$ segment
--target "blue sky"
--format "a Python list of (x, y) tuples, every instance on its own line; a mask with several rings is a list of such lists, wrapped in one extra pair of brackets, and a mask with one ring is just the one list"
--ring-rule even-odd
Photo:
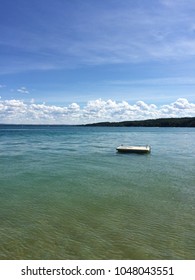
[(195, 0), (136, 0), (45, 0), (1, 0), (0, 17), (0, 122), (35, 123), (84, 123), (108, 120), (115, 121), (130, 119), (141, 119), (163, 117), (195, 116)]

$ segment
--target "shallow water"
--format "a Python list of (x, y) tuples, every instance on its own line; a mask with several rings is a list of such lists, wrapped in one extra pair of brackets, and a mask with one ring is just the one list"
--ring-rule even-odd
[[(190, 128), (158, 128), (88, 127), (66, 126), (62, 127), (28, 126), (0, 126), (0, 232), (0, 259), (195, 259), (195, 145), (195, 130)], [(122, 143), (127, 145), (148, 144), (152, 145), (152, 153), (147, 155), (125, 154), (116, 153), (115, 148)]]

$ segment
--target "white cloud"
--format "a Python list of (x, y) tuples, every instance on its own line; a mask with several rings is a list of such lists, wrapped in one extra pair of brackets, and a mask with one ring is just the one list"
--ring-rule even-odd
[(173, 103), (174, 108), (182, 109), (186, 110), (184, 109), (195, 109), (195, 104), (190, 103), (192, 104), (190, 104), (187, 99), (183, 98), (179, 98), (176, 102)]
[(68, 108), (70, 111), (75, 111), (75, 112), (80, 110), (80, 106), (76, 103), (73, 103), (69, 105)]
[(18, 89), (17, 88), (17, 92), (24, 94), (29, 94), (29, 92), (26, 87), (22, 87)]
[(154, 104), (148, 104), (142, 101), (138, 101), (134, 104), (130, 104), (125, 101), (117, 102), (110, 99), (106, 100), (99, 99), (90, 101), (82, 108), (76, 103), (73, 103), (66, 107), (42, 104), (36, 104), (33, 99), (28, 103), (21, 100), (0, 100), (0, 115), (1, 123), (36, 124), (81, 124), (94, 122), (111, 121), (136, 120), (170, 117), (195, 117), (195, 104), (190, 102), (184, 98), (180, 98), (170, 104), (165, 104), (161, 106), (158, 106)]
[(163, 105), (161, 108), (161, 114), (164, 116), (168, 115), (168, 116), (172, 117), (176, 117), (178, 114), (180, 117), (191, 116), (195, 116), (195, 104), (193, 103), (189, 103), (187, 99), (183, 98), (179, 98), (174, 102), (169, 105)]

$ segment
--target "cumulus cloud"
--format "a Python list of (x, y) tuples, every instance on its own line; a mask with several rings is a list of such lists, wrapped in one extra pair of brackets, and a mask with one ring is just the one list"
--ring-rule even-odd
[(98, 99), (89, 101), (81, 108), (79, 104), (73, 103), (65, 107), (52, 105), (47, 105), (44, 103), (37, 105), (33, 99), (29, 102), (25, 102), (21, 100), (4, 100), (0, 99), (0, 117), (1, 123), (35, 124), (82, 124), (94, 122), (110, 121), (137, 120), (174, 117), (195, 117), (195, 104), (190, 102), (184, 98), (178, 98), (175, 102), (158, 106), (154, 104), (148, 104), (143, 101), (138, 101), (134, 104), (130, 104), (126, 101), (117, 102), (111, 99), (107, 100)]

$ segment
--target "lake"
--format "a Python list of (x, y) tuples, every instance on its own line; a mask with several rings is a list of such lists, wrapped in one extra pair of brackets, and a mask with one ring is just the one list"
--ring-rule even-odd
[[(71, 260), (75, 259), (149, 259), (195, 259), (195, 132), (195, 128), (94, 127), (76, 126), (0, 126), (0, 259), (67, 259)], [(116, 147), (121, 144), (128, 145), (151, 145), (151, 154), (123, 154), (116, 152)]]

